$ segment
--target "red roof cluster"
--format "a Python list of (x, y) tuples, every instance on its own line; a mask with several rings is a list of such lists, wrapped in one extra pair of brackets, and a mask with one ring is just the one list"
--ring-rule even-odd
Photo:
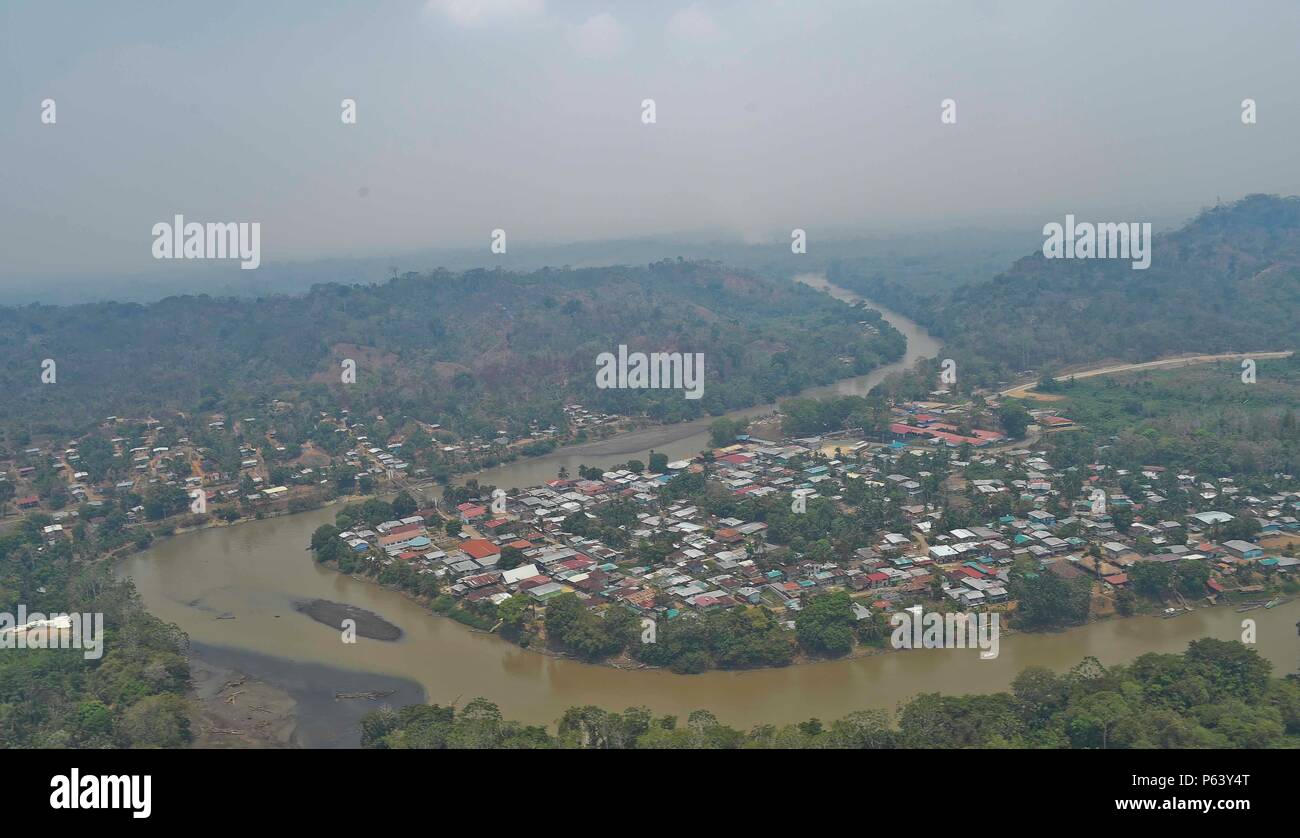
[[(890, 428), (891, 433), (898, 435), (916, 435), (951, 443), (956, 444), (968, 443), (974, 445), (981, 445), (1001, 436), (987, 437), (974, 436), (969, 437), (930, 428), (925, 428), (898, 423), (891, 423)], [(985, 434), (992, 433), (986, 431)]]
[(460, 549), (475, 559), (482, 559), (491, 556), (500, 554), (500, 548), (491, 542), (485, 539), (468, 539), (460, 544)]

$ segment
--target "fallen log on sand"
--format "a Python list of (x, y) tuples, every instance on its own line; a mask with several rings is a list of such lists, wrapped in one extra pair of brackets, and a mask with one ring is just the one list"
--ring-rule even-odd
[(389, 690), (385, 691), (341, 692), (335, 692), (336, 699), (360, 699), (375, 700), (393, 695), (397, 690)]

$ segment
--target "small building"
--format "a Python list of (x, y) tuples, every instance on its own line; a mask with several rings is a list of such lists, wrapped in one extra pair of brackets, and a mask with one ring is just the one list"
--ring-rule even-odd
[(559, 595), (565, 591), (565, 587), (555, 582), (548, 582), (528, 589), (528, 594), (538, 601), (543, 602), (547, 601)]
[(1223, 548), (1235, 557), (1242, 559), (1260, 559), (1264, 556), (1263, 548), (1256, 544), (1242, 540), (1231, 540), (1223, 543)]

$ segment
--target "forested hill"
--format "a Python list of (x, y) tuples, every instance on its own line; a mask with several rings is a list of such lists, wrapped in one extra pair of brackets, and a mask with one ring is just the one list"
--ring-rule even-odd
[(1024, 258), (991, 281), (961, 285), (946, 293), (908, 288), (883, 277), (855, 275), (844, 268), (830, 278), (911, 315), (946, 342), (949, 357), (981, 359), (998, 366), (998, 372), (1074, 364), (1113, 358), (1141, 361), (1171, 354), (1283, 349), (1296, 347), (1300, 312), (1300, 198), (1253, 195), (1235, 203), (1207, 209), (1178, 231), (1155, 235), (1150, 267), (1134, 271), (1127, 259), (1045, 259), (1040, 251)]
[[(526, 274), (479, 270), (462, 273), (409, 274), (375, 285), (319, 285), (303, 296), (242, 299), (183, 296), (152, 303), (0, 308), (1, 421), (33, 431), (73, 429), (106, 415), (139, 416), (152, 410), (235, 411), (269, 400), (308, 397), (323, 410), (333, 407), (401, 412), (467, 432), (524, 425), (531, 419), (555, 421), (566, 399), (610, 412), (639, 413), (670, 421), (774, 399), (803, 387), (858, 373), (902, 355), (905, 340), (873, 311), (857, 310), (796, 283), (766, 279), (708, 262), (663, 261), (642, 268), (548, 269)], [(596, 390), (595, 357), (622, 344), (634, 351), (703, 352), (706, 378), (703, 399), (685, 400), (681, 391)], [(341, 361), (349, 357), (357, 362), (357, 384), (340, 385)], [(56, 383), (41, 383), (42, 360), (56, 361)]]

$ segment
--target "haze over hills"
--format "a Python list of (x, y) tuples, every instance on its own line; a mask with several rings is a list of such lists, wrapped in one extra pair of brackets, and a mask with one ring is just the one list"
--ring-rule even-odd
[(1040, 250), (1021, 259), (996, 278), (945, 291), (923, 291), (838, 265), (829, 278), (914, 317), (945, 343), (947, 355), (994, 376), (1046, 365), (1070, 365), (1111, 358), (1144, 361), (1171, 354), (1290, 349), (1296, 347), (1296, 312), (1300, 310), (1300, 198), (1252, 195), (1232, 204), (1208, 208), (1177, 231), (1154, 235), (1150, 268), (1135, 271), (1127, 259), (1045, 259)]
[[(1257, 195), (1203, 212), (1179, 230), (1156, 236), (1149, 270), (1133, 270), (1125, 260), (1046, 259), (1036, 251), (990, 281), (992, 263), (1021, 239), (969, 233), (950, 253), (920, 235), (886, 250), (863, 252), (840, 242), (800, 257), (776, 246), (734, 245), (726, 253), (750, 270), (682, 259), (632, 267), (410, 273), (371, 285), (316, 284), (302, 296), (244, 297), (183, 296), (145, 305), (118, 302), (0, 309), (1, 344), (12, 361), (1, 374), (8, 391), (28, 400), (22, 415), (66, 427), (106, 414), (168, 409), (212, 411), (273, 398), (295, 399), (310, 389), (323, 403), (407, 410), (475, 432), (556, 419), (565, 397), (603, 410), (673, 421), (755, 404), (876, 366), (901, 354), (901, 338), (873, 313), (863, 313), (786, 280), (800, 269), (825, 267), (831, 279), (912, 316), (944, 340), (950, 357), (962, 358), (967, 374), (991, 381), (1017, 370), (1114, 358), (1144, 360), (1173, 353), (1292, 348), (1295, 341), (1294, 312), (1300, 309), (1300, 199)], [(705, 352), (709, 383), (702, 401), (683, 400), (679, 393), (595, 390), (592, 359), (621, 344), (644, 351)], [(343, 358), (355, 358), (361, 369), (355, 392), (326, 397)], [(643, 254), (666, 245), (650, 241), (606, 244), (607, 254)], [(60, 363), (58, 386), (39, 385), (39, 364), (48, 357)], [(579, 256), (576, 246), (548, 251), (554, 255)], [(868, 322), (882, 334), (864, 333), (858, 321)], [(0, 412), (14, 419), (16, 401)]]
[(241, 270), (237, 263), (218, 261), (160, 262), (144, 273), (80, 275), (53, 279), (46, 277), (0, 276), (0, 305), (50, 304), (67, 305), (94, 302), (150, 302), (181, 294), (251, 297), (306, 293), (316, 283), (378, 283), (409, 272), (424, 273), (440, 269), (456, 272), (479, 269), (529, 272), (544, 268), (643, 265), (666, 259), (711, 260), (782, 279), (801, 272), (825, 270), (829, 265), (842, 262), (876, 271), (910, 287), (947, 289), (961, 283), (991, 278), (1035, 244), (1039, 235), (1032, 226), (1004, 229), (950, 229), (904, 234), (852, 234), (841, 231), (810, 230), (807, 254), (791, 253), (789, 233), (774, 233), (762, 241), (742, 241), (730, 235), (687, 234), (553, 244), (511, 240), (507, 253), (491, 254), (486, 244), (473, 248), (411, 250), (385, 255), (361, 255), (298, 261), (265, 259), (257, 270)]
[(1039, 253), (1021, 260), (1007, 273), (989, 283), (958, 290), (932, 321), (954, 348), (968, 347), (1004, 364), (1075, 363), (1114, 356), (1141, 361), (1173, 353), (1292, 348), (1297, 336), (1296, 312), (1300, 310), (1300, 199), (1260, 196), (1207, 210), (1181, 229), (1155, 238), (1150, 268), (1137, 272), (1124, 260), (1046, 260)]
[[(464, 432), (523, 431), (533, 422), (560, 424), (566, 399), (608, 412), (672, 421), (773, 400), (808, 386), (863, 372), (902, 355), (905, 340), (873, 311), (856, 309), (797, 283), (778, 281), (712, 263), (663, 261), (644, 268), (548, 269), (526, 274), (492, 271), (412, 273), (375, 285), (318, 285), (302, 297), (245, 298), (173, 297), (149, 305), (114, 303), (0, 309), (0, 346), (11, 361), (0, 374), (8, 398), (0, 410), (5, 420), (64, 429), (110, 414), (137, 416), (149, 410), (233, 411), (272, 399), (310, 398), (321, 410), (343, 407), (413, 415)], [(595, 358), (623, 344), (632, 352), (704, 353), (705, 385), (702, 399), (685, 399), (681, 390), (608, 390), (595, 387)], [(357, 384), (342, 385), (339, 366), (347, 358), (357, 361)], [(41, 362), (48, 358), (57, 361), (57, 383), (40, 383)]]

